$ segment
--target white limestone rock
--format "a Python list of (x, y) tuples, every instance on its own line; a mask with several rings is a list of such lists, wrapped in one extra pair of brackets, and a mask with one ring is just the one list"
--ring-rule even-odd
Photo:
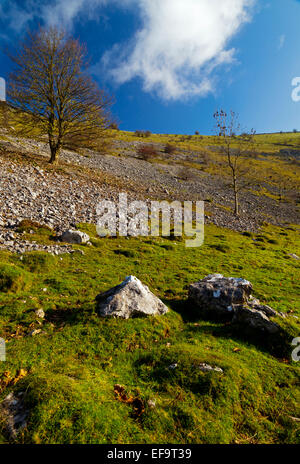
[(71, 230), (71, 229), (64, 232), (63, 233), (60, 238), (61, 241), (73, 244), (86, 244), (90, 239), (89, 235), (81, 231), (77, 230)]
[(97, 310), (100, 316), (118, 318), (128, 319), (133, 317), (137, 317), (163, 315), (167, 313), (168, 309), (161, 300), (156, 297), (149, 289), (149, 288), (134, 276), (128, 276), (122, 283), (105, 292), (100, 294), (96, 297), (97, 305)]

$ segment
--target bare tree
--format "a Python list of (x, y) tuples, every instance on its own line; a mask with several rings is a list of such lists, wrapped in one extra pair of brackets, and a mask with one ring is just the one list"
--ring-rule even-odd
[(221, 138), (221, 151), (225, 156), (227, 167), (230, 169), (231, 181), (230, 185), (233, 191), (234, 197), (234, 214), (238, 217), (240, 212), (239, 201), (239, 193), (240, 191), (253, 183), (253, 181), (244, 179), (249, 170), (249, 169), (245, 164), (246, 157), (253, 148), (255, 131), (252, 129), (249, 133), (245, 132), (241, 133), (241, 129), (236, 112), (230, 111), (229, 115), (221, 109), (214, 114), (214, 116), (216, 123), (216, 132), (218, 137)]
[(20, 44), (16, 53), (9, 55), (14, 64), (14, 68), (9, 78), (8, 93), (8, 102), (14, 110), (14, 117), (18, 116), (18, 122), (17, 127), (21, 133), (39, 135), (43, 137), (47, 136), (51, 152), (50, 163), (57, 164), (62, 147), (74, 148), (79, 147), (97, 149), (103, 140), (104, 131), (108, 128), (111, 123), (109, 113), (111, 101), (87, 73), (88, 65), (86, 49), (79, 41), (67, 36), (65, 32), (55, 28), (41, 29), (33, 33), (28, 33), (26, 37)]

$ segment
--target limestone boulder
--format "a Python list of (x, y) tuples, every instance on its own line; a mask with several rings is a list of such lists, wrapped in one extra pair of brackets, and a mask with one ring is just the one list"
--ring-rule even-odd
[(122, 283), (103, 293), (99, 294), (96, 298), (98, 314), (103, 317), (109, 317), (127, 319), (135, 317), (152, 316), (160, 316), (166, 314), (168, 310), (164, 303), (151, 292), (147, 286), (134, 276), (128, 276)]
[(71, 230), (71, 229), (62, 233), (61, 238), (60, 236), (60, 241), (72, 244), (86, 244), (90, 239), (89, 235), (81, 231), (77, 230)]
[(211, 274), (198, 282), (190, 285), (189, 290), (189, 300), (197, 309), (200, 315), (212, 319), (232, 320), (234, 312), (234, 306), (236, 305), (247, 304), (252, 291), (252, 284), (248, 281), (242, 278), (226, 277), (220, 274)]
[(247, 333), (257, 333), (269, 335), (273, 336), (279, 334), (281, 330), (280, 326), (274, 322), (262, 311), (249, 307), (241, 305), (235, 308), (234, 315), (232, 323), (240, 328), (243, 332)]
[(20, 431), (26, 427), (27, 423), (27, 419), (29, 412), (26, 408), (24, 402), (25, 396), (25, 392), (20, 392), (18, 393), (10, 392), (4, 399), (0, 405), (0, 415), (3, 417), (4, 425), (9, 434), (12, 439), (15, 439)]

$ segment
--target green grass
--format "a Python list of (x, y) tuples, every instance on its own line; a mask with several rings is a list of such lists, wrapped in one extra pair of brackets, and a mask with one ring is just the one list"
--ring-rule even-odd
[[(193, 249), (185, 248), (184, 242), (165, 238), (98, 238), (93, 226), (81, 225), (80, 229), (91, 234), (93, 246), (73, 246), (83, 250), (85, 254), (53, 256), (42, 253), (28, 253), (24, 257), (0, 251), (2, 281), (6, 274), (12, 281), (11, 286), (5, 284), (0, 295), (0, 336), (7, 340), (7, 361), (0, 364), (0, 400), (11, 391), (27, 390), (27, 403), (31, 413), (27, 427), (17, 438), (17, 443), (295, 443), (299, 441), (299, 424), (291, 418), (299, 416), (299, 366), (285, 353), (276, 357), (265, 347), (232, 331), (230, 326), (200, 319), (186, 303), (188, 285), (213, 272), (250, 279), (254, 286), (254, 295), (276, 309), (291, 314), (286, 323), (291, 337), (300, 335), (300, 323), (292, 315), (300, 316), (297, 306), (299, 291), (299, 263), (288, 255), (299, 252), (299, 241), (295, 227), (281, 228), (266, 226), (257, 234), (243, 234), (207, 225), (204, 246)], [(128, 274), (134, 274), (171, 308), (170, 312), (164, 317), (124, 321), (103, 319), (95, 313), (95, 296), (120, 282)], [(124, 386), (128, 394), (141, 399), (146, 411), (138, 417), (131, 405), (118, 401), (114, 393), (115, 383)], [(221, 367), (225, 373), (203, 373), (196, 368), (202, 361)], [(28, 374), (14, 385), (3, 382), (8, 371), (13, 379), (21, 368)], [(45, 244), (50, 239), (37, 227), (31, 238)], [(41, 327), (38, 323), (35, 309), (43, 308), (47, 316)], [(28, 334), (35, 328), (42, 328), (42, 333), (33, 337)], [(150, 409), (147, 404), (148, 399), (156, 400), (156, 408)], [(1, 442), (6, 443), (8, 439), (2, 426)], [(172, 362), (179, 364), (175, 370), (167, 369)]]
[(31, 275), (27, 272), (18, 266), (11, 264), (0, 264), (0, 292), (5, 293), (16, 293), (20, 291), (24, 290), (30, 286), (31, 280)]

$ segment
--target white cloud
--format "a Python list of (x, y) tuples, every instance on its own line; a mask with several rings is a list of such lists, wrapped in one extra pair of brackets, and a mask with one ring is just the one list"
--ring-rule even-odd
[(5, 16), (8, 26), (18, 31), (24, 30), (33, 18), (47, 25), (62, 25), (67, 28), (71, 28), (75, 20), (98, 19), (104, 6), (116, 5), (121, 8), (132, 7), (133, 14), (139, 14), (142, 21), (141, 29), (127, 42), (115, 45), (104, 56), (101, 62), (93, 68), (94, 72), (105, 65), (112, 77), (120, 84), (127, 82), (136, 77), (142, 78), (144, 91), (155, 91), (164, 99), (168, 100), (205, 95), (214, 89), (215, 70), (221, 65), (234, 62), (235, 50), (228, 44), (244, 23), (250, 20), (251, 6), (257, 0), (54, 0), (53, 2), (28, 0), (21, 7), (13, 2), (6, 3)]
[(48, 26), (56, 25), (71, 28), (76, 19), (96, 19), (100, 17), (99, 7), (106, 5), (110, 0), (55, 0), (51, 2), (44, 0), (37, 1), (33, 0), (28, 0), (20, 6), (15, 2), (9, 2), (5, 3), (5, 8), (1, 11), (0, 9), (1, 17), (7, 21), (8, 27), (16, 31), (20, 32), (25, 29), (32, 20), (36, 19)]
[(1, 13), (1, 19), (5, 21), (9, 29), (11, 29), (18, 32), (26, 28), (28, 24), (33, 18), (33, 12), (34, 8), (32, 2), (29, 0), (27, 8), (20, 7), (16, 3), (8, 2), (4, 3)]
[[(135, 77), (140, 77), (143, 81), (145, 91), (155, 91), (162, 97), (167, 100), (189, 97), (195, 95), (204, 95), (211, 91), (213, 86), (213, 71), (218, 65), (233, 62), (235, 50), (227, 47), (230, 40), (237, 32), (243, 23), (247, 22), (250, 18), (250, 7), (254, 2), (251, 0), (136, 0), (141, 10), (143, 21), (143, 28), (136, 33), (120, 63), (113, 69), (112, 74), (118, 83), (124, 83)], [(104, 60), (106, 64), (114, 60), (116, 56), (116, 49), (105, 55)], [(122, 53), (122, 47), (117, 51)]]
[(63, 25), (66, 27), (71, 27), (75, 19), (97, 19), (99, 16), (99, 10), (95, 11), (98, 7), (103, 6), (107, 4), (107, 0), (56, 0), (54, 5), (47, 3), (41, 10), (41, 15), (45, 23), (49, 25)]

